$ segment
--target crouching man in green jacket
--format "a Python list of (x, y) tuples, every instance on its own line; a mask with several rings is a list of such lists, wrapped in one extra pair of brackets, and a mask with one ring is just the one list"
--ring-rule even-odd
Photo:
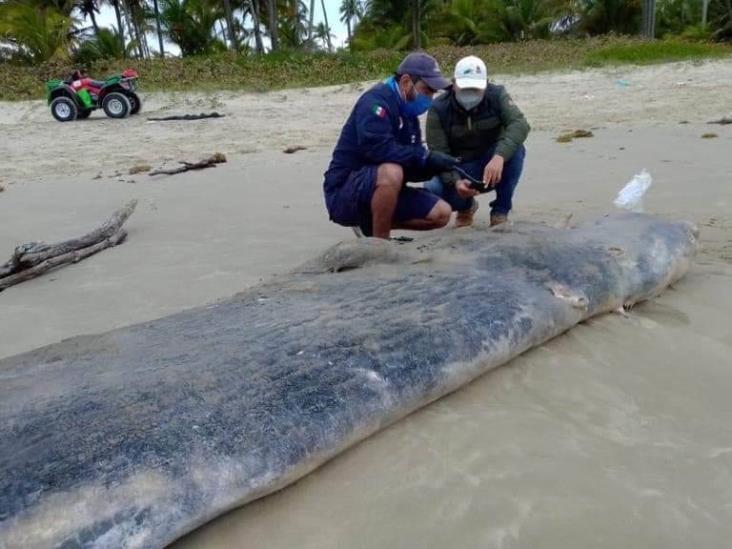
[[(429, 149), (446, 153), (462, 159), (457, 169), (441, 174), (425, 184), (426, 188), (448, 202), (457, 214), (455, 227), (471, 226), (478, 205), (475, 196), (495, 189), (496, 197), (491, 203), (490, 226), (506, 222), (512, 206), (512, 198), (522, 172), (525, 155), (524, 142), (531, 128), (524, 116), (503, 87), (488, 83), (485, 64), (474, 55), (459, 60), (455, 68), (454, 85), (434, 101), (427, 117), (426, 138)], [(476, 181), (485, 184), (484, 189), (476, 190)]]

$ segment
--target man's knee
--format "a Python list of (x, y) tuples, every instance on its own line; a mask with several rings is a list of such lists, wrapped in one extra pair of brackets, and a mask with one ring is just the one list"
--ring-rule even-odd
[(525, 147), (522, 145), (520, 145), (515, 152), (511, 157), (505, 164), (505, 169), (513, 171), (522, 170), (524, 164), (526, 153)]
[(439, 200), (432, 209), (428, 215), (428, 219), (434, 223), (436, 227), (444, 227), (449, 223), (452, 212), (452, 208), (445, 200)]
[(382, 187), (390, 187), (398, 190), (402, 187), (404, 180), (404, 172), (401, 165), (393, 163), (384, 163), (378, 166), (376, 185)]

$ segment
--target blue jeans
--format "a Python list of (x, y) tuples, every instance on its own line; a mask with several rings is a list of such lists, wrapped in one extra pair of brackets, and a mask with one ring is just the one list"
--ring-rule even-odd
[[(520, 145), (511, 158), (505, 162), (501, 179), (495, 187), (496, 197), (490, 204), (492, 214), (507, 215), (512, 208), (512, 198), (522, 172), (526, 152), (524, 146)], [(464, 211), (470, 209), (473, 204), (473, 198), (461, 198), (453, 185), (445, 185), (438, 175), (424, 184), (424, 188), (437, 195), (449, 203), (454, 211)], [(481, 158), (463, 163), (459, 165), (463, 170), (478, 180), (482, 180), (485, 167), (493, 156), (494, 152), (492, 148)]]

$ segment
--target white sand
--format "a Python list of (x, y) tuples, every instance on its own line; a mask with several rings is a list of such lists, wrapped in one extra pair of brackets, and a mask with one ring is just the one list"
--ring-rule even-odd
[[(588, 322), (364, 442), (289, 489), (230, 514), (183, 540), (184, 547), (680, 547), (723, 547), (732, 535), (732, 327), (732, 127), (709, 126), (704, 122), (731, 114), (732, 62), (717, 62), (502, 78), (534, 126), (513, 219), (560, 223), (570, 214), (580, 221), (609, 211), (616, 191), (635, 173), (646, 167), (655, 178), (646, 204), (649, 211), (700, 223), (704, 247), (690, 275), (654, 302), (636, 307), (628, 318), (610, 316)], [(271, 274), (288, 269), (351, 233), (328, 222), (322, 205), (321, 178), (339, 128), (358, 92), (346, 87), (259, 94), (155, 95), (146, 98), (149, 108), (178, 113), (217, 110), (230, 117), (197, 122), (147, 123), (141, 117), (112, 122), (99, 116), (74, 124), (57, 124), (40, 102), (0, 103), (2, 181), (8, 187), (0, 196), (0, 254), (9, 254), (15, 244), (32, 239), (56, 240), (89, 229), (129, 198), (138, 196), (141, 205), (129, 222), (129, 240), (120, 247), (0, 293), (0, 358), (74, 335), (99, 331), (156, 317), (227, 296)], [(156, 165), (167, 159), (197, 158), (215, 151), (225, 152), (231, 161), (213, 170), (164, 178), (111, 175), (140, 161)], [(594, 128), (595, 137), (559, 145), (553, 139), (561, 129)], [(306, 145), (308, 150), (287, 156), (278, 151), (290, 145)], [(702, 132), (719, 133), (717, 139), (700, 139)], [(481, 231), (487, 216), (486, 207), (479, 212)]]
[[(44, 100), (0, 104), (0, 158), (5, 160), (0, 175), (0, 183), (13, 183), (75, 175), (113, 175), (118, 169), (124, 174), (133, 164), (181, 160), (218, 150), (234, 155), (283, 149), (288, 146), (300, 145), (318, 149), (331, 149), (356, 97), (367, 87), (362, 84), (255, 94), (238, 92), (145, 94), (143, 77), (143, 114), (122, 121), (106, 119), (100, 110), (93, 113), (91, 119), (73, 124), (60, 124), (52, 118)], [(624, 66), (617, 69), (544, 73), (533, 76), (496, 77), (497, 82), (505, 84), (536, 130), (558, 131), (563, 129), (668, 124), (684, 120), (702, 122), (732, 114), (732, 62), (722, 61), (697, 64), (680, 63), (633, 69)], [(212, 111), (226, 114), (227, 118), (196, 122), (147, 122), (146, 117)]]

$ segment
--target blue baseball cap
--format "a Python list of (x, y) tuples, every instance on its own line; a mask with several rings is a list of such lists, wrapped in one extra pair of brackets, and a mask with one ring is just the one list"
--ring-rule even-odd
[(441, 90), (450, 86), (451, 82), (442, 76), (438, 63), (435, 58), (423, 52), (415, 52), (406, 56), (399, 66), (396, 72), (400, 75), (406, 74), (424, 81), (428, 86), (434, 90)]

